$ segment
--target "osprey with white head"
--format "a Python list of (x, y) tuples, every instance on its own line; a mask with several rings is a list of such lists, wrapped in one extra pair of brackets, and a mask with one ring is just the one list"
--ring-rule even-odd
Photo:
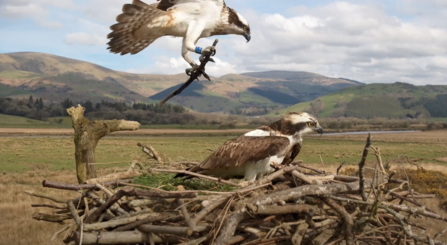
[[(274, 171), (272, 165), (285, 164), (291, 163), (298, 154), (302, 145), (302, 135), (313, 132), (322, 134), (323, 130), (315, 117), (307, 113), (299, 113), (289, 112), (281, 119), (267, 126), (262, 126), (239, 137), (226, 142), (199, 165), (190, 169), (189, 171), (200, 173), (226, 179), (237, 177), (244, 177), (246, 181), (252, 181), (261, 177)], [(181, 177), (184, 175), (179, 175), (176, 177)]]
[(143, 50), (157, 39), (163, 36), (183, 37), (182, 51), (181, 52), (184, 59), (193, 67), (197, 67), (196, 63), (189, 57), (189, 52), (195, 52), (201, 54), (205, 54), (215, 53), (213, 45), (204, 49), (200, 47), (196, 46), (198, 39), (211, 36), (233, 34), (245, 36), (247, 42), (251, 40), (249, 23), (238, 13), (234, 9), (227, 7), (224, 0), (162, 0), (158, 3), (148, 5), (140, 0), (133, 0), (133, 4), (125, 4), (122, 9), (123, 13), (117, 16), (117, 24), (110, 26), (112, 31), (108, 36), (110, 40), (108, 44), (111, 52), (123, 55), (128, 54), (136, 54)]

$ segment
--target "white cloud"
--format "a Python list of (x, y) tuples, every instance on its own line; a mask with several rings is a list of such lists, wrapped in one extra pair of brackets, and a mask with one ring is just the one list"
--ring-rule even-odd
[[(118, 15), (122, 13), (122, 7), (124, 4), (131, 3), (131, 0), (89, 0), (86, 5), (79, 7), (85, 15), (90, 18), (101, 21), (105, 23), (113, 23)], [(150, 4), (155, 3), (157, 0), (144, 0), (145, 3)]]
[(380, 5), (362, 5), (345, 2), (335, 2), (328, 5), (311, 9), (302, 7), (293, 10), (293, 15), (288, 17), (278, 14), (250, 14), (249, 19), (252, 26), (252, 41), (246, 46), (238, 40), (232, 38), (232, 45), (238, 56), (237, 62), (244, 65), (244, 69), (251, 70), (282, 69), (301, 70), (354, 79), (364, 82), (394, 82), (399, 80), (415, 83), (427, 83), (428, 79), (418, 80), (425, 75), (430, 77), (430, 83), (447, 83), (447, 72), (436, 73), (429, 70), (440, 67), (447, 55), (447, 30), (442, 28), (389, 15)]
[(84, 32), (76, 32), (78, 33), (73, 33), (67, 34), (65, 39), (64, 42), (69, 45), (73, 45), (77, 44), (84, 45), (91, 45), (102, 46), (106, 44), (107, 43), (107, 39), (105, 37), (96, 35), (92, 35)]
[(38, 1), (31, 3), (24, 1), (20, 0), (15, 2), (9, 1), (2, 2), (0, 5), (0, 14), (5, 17), (11, 19), (31, 19), (35, 21), (39, 25), (43, 27), (50, 28), (60, 28), (63, 26), (61, 22), (48, 20), (49, 12), (45, 8), (45, 6), (40, 5)]

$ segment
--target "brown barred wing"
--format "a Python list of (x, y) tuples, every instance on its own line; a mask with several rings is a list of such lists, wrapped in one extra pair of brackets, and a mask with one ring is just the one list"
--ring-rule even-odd
[(243, 164), (247, 162), (256, 162), (274, 155), (283, 155), (288, 147), (290, 143), (289, 139), (287, 137), (277, 136), (253, 137), (247, 136), (243, 136), (230, 140), (226, 142), (218, 149), (200, 164), (199, 167), (204, 170), (211, 169), (225, 168), (241, 166)]

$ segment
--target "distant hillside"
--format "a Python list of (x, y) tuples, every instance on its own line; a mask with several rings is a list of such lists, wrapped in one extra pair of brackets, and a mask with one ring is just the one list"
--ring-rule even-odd
[[(194, 109), (198, 111), (205, 112), (251, 111), (263, 112), (269, 108), (279, 108), (305, 101), (309, 101), (332, 92), (348, 87), (358, 85), (357, 82), (349, 81), (344, 79), (330, 78), (318, 74), (303, 72), (269, 71), (269, 72), (244, 73), (239, 75), (233, 74), (226, 75), (215, 79), (211, 82), (207, 81), (195, 82), (196, 86), (191, 86), (179, 95), (173, 98), (172, 100), (183, 105)], [(181, 85), (176, 85), (148, 98), (154, 100), (158, 100), (162, 99)]]
[[(87, 62), (44, 53), (21, 52), (17, 53), (0, 54), (0, 83), (23, 88), (29, 91), (39, 90), (50, 85), (57, 88), (66, 87), (67, 84), (60, 84), (61, 81), (56, 81), (48, 79), (68, 74), (84, 80), (114, 82), (127, 90), (126, 92), (133, 92), (142, 96), (139, 100), (177, 84), (182, 81), (187, 79), (186, 74), (172, 75), (152, 75), (134, 74), (116, 71)], [(125, 96), (118, 95), (124, 92), (121, 87), (115, 93), (103, 95), (106, 97), (120, 98), (125, 100)], [(76, 90), (76, 84), (68, 84), (68, 86)], [(131, 95), (127, 97), (135, 97)]]
[(373, 118), (377, 117), (396, 118), (439, 117), (447, 117), (447, 86), (439, 85), (435, 85), (417, 86), (409, 84), (397, 82), (392, 84), (370, 84), (346, 88), (340, 91), (323, 96), (311, 101), (297, 104), (282, 110), (278, 113), (283, 113), (287, 111), (307, 111), (312, 113), (319, 117), (344, 117)]
[(304, 83), (308, 84), (321, 85), (347, 84), (364, 84), (353, 80), (342, 78), (334, 78), (326, 77), (322, 75), (315, 73), (306, 72), (300, 71), (289, 71), (271, 70), (273, 71), (254, 72), (242, 73), (242, 75), (255, 78), (272, 79), (284, 81)]
[[(60, 101), (66, 98), (76, 101), (83, 101), (90, 100), (96, 102), (101, 100), (127, 102), (152, 102), (156, 100), (160, 100), (188, 79), (187, 74), (167, 75), (151, 75), (133, 74), (115, 71), (90, 63), (49, 54), (25, 52), (18, 53), (0, 54), (0, 96), (23, 97), (29, 95), (41, 96), (46, 100)], [(358, 85), (358, 82), (346, 79), (330, 78), (318, 74), (306, 72), (276, 71), (237, 74), (228, 74), (219, 78), (212, 77), (212, 82), (207, 81), (195, 82), (180, 95), (175, 97), (171, 100), (199, 112), (228, 112), (236, 114), (262, 114), (304, 101), (309, 101), (321, 96), (334, 92), (347, 87)]]

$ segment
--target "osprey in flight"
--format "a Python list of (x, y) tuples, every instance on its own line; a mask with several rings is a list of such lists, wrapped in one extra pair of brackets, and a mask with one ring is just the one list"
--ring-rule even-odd
[[(213, 176), (225, 179), (244, 176), (246, 181), (252, 181), (261, 177), (274, 171), (274, 168), (270, 165), (287, 164), (291, 163), (298, 154), (302, 145), (302, 135), (312, 132), (323, 133), (323, 129), (319, 124), (316, 118), (307, 113), (299, 113), (289, 112), (280, 120), (273, 123), (268, 126), (263, 126), (244, 135), (226, 142), (199, 165), (188, 170), (190, 171)], [(181, 177), (185, 175), (179, 175), (175, 177)]]
[(147, 4), (139, 0), (133, 0), (133, 4), (125, 4), (122, 9), (123, 13), (117, 16), (117, 23), (110, 27), (112, 32), (107, 35), (110, 40), (108, 44), (111, 52), (123, 55), (128, 54), (135, 54), (141, 51), (161, 36), (166, 36), (183, 37), (182, 52), (182, 56), (193, 68), (197, 64), (189, 57), (189, 51), (201, 54), (207, 54), (215, 52), (214, 47), (211, 46), (204, 49), (195, 45), (199, 38), (217, 35), (235, 34), (244, 36), (248, 42), (251, 38), (249, 25), (245, 19), (233, 9), (226, 6), (224, 0), (162, 0), (158, 3), (151, 4)]

